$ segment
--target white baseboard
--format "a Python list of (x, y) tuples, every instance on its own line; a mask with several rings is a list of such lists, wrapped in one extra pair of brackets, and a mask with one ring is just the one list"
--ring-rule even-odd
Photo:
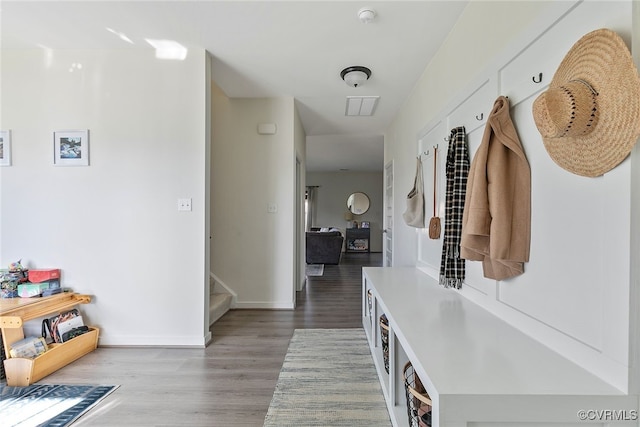
[(290, 310), (295, 309), (295, 304), (292, 302), (271, 302), (249, 301), (244, 302), (237, 302), (235, 309), (288, 309)]
[(100, 335), (98, 345), (101, 347), (160, 347), (164, 348), (169, 347), (194, 348), (205, 348), (207, 344), (211, 341), (212, 337), (209, 331), (207, 335), (199, 337), (175, 336), (120, 336)]
[(295, 302), (286, 301), (288, 302), (260, 301), (238, 301), (237, 294), (217, 276), (211, 272), (210, 276), (216, 283), (224, 288), (226, 292), (232, 295), (231, 308), (236, 309), (295, 309)]

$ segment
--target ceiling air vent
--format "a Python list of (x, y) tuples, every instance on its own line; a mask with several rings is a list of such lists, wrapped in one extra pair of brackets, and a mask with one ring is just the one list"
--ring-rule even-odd
[(374, 112), (378, 101), (380, 96), (347, 96), (345, 115), (348, 116), (372, 116)]

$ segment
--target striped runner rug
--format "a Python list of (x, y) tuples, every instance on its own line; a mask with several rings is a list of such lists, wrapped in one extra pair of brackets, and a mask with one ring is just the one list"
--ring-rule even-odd
[(363, 328), (356, 329), (296, 329), (290, 343), (269, 409), (264, 422), (264, 427), (307, 426), (370, 426), (390, 427), (391, 424), (382, 391)]
[(324, 264), (307, 264), (306, 267), (306, 275), (309, 276), (323, 276), (324, 270)]

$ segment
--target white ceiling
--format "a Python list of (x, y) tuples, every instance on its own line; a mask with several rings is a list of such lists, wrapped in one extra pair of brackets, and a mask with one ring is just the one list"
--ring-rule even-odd
[[(383, 134), (466, 5), (467, 1), (219, 1), (19, 1), (3, 0), (0, 6), (2, 48), (151, 48), (145, 39), (172, 39), (188, 48), (201, 47), (213, 54), (213, 79), (229, 97), (294, 97), (307, 135), (307, 171), (322, 171), (348, 169), (354, 171), (383, 170)], [(351, 95), (375, 95), (381, 97), (373, 117), (345, 117), (345, 98)], [(340, 70), (351, 65), (362, 65), (372, 69), (372, 76), (362, 87), (350, 88), (340, 78)], [(376, 9), (377, 17), (373, 23), (361, 24), (356, 14), (363, 5)], [(124, 41), (107, 28), (127, 36), (132, 43)]]

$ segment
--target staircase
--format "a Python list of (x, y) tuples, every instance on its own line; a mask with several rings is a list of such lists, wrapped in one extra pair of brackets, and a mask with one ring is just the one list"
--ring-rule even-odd
[(215, 281), (213, 277), (210, 276), (210, 287), (211, 291), (210, 296), (210, 304), (209, 308), (210, 314), (210, 326), (224, 315), (231, 308), (234, 299), (232, 294), (227, 291), (224, 287)]

